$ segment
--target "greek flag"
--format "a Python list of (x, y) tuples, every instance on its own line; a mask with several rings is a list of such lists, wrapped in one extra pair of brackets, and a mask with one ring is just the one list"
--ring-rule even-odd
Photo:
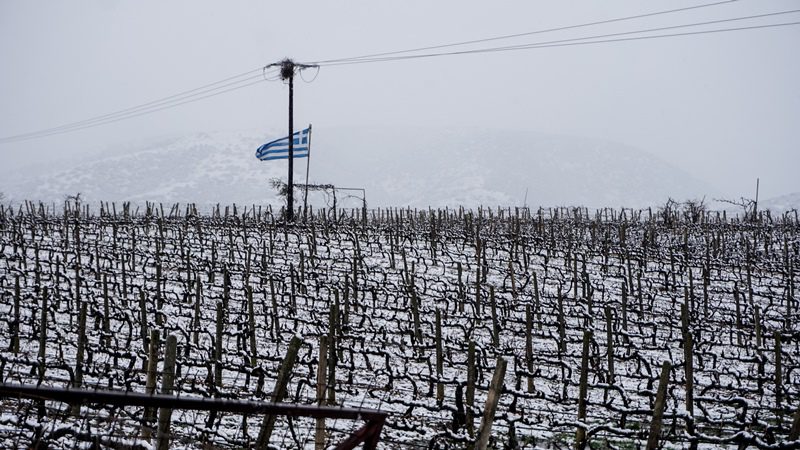
[[(258, 159), (263, 161), (289, 158), (289, 137), (285, 137), (264, 144), (257, 149), (255, 155)], [(294, 158), (301, 158), (308, 157), (309, 151), (310, 131), (310, 127), (293, 134), (293, 154)]]

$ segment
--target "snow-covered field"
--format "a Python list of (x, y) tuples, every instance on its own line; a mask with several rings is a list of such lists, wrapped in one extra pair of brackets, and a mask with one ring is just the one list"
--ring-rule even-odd
[[(148, 331), (178, 337), (176, 388), (178, 395), (257, 400), (268, 400), (289, 341), (297, 334), (303, 341), (284, 402), (315, 404), (319, 337), (333, 338), (335, 405), (378, 409), (390, 413), (381, 436), (380, 448), (461, 448), (476, 437), (496, 362), (502, 357), (508, 365), (491, 435), (495, 448), (569, 448), (578, 428), (585, 427), (591, 447), (635, 448), (647, 442), (662, 362), (671, 363), (661, 439), (666, 448), (737, 448), (741, 443), (760, 448), (789, 448), (788, 432), (800, 409), (800, 313), (795, 288), (800, 256), (800, 226), (793, 217), (752, 223), (722, 221), (714, 213), (696, 219), (653, 211), (519, 210), (373, 210), (366, 225), (351, 210), (333, 220), (318, 215), (304, 225), (284, 227), (266, 207), (203, 216), (187, 215), (184, 207), (155, 209), (129, 217), (118, 204), (114, 212), (43, 211), (36, 208), (3, 209), (0, 218), (0, 365), (4, 382), (66, 387), (74, 384), (78, 355), (80, 302), (88, 304), (82, 386), (145, 392)], [(88, 405), (70, 416), (70, 406), (49, 401), (43, 411), (33, 402), (7, 398), (1, 403), (0, 436), (3, 448), (25, 448), (38, 439), (52, 448), (103, 446), (147, 449), (152, 443), (142, 437), (142, 408)], [(173, 448), (240, 448), (252, 445), (263, 417), (220, 413), (212, 421), (205, 412), (175, 410), (172, 416)], [(279, 448), (314, 447), (313, 420), (279, 418), (270, 444)], [(577, 416), (584, 336), (588, 336), (586, 417)], [(331, 446), (362, 424), (330, 419), (326, 425)], [(686, 335), (693, 337), (694, 400), (687, 403)], [(222, 305), (222, 358), (215, 358), (218, 305)], [(10, 344), (18, 328), (19, 350)], [(468, 356), (470, 343), (475, 343), (474, 362)], [(41, 348), (43, 315), (47, 331)], [(438, 313), (441, 339), (436, 340)]]

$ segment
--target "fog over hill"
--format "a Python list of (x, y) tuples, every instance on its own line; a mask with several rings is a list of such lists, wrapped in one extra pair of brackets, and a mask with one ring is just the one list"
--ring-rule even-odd
[(792, 210), (800, 209), (800, 192), (795, 192), (761, 201), (759, 203), (759, 209), (768, 209), (775, 212), (786, 212)]
[[(712, 187), (647, 152), (620, 144), (584, 138), (540, 134), (532, 132), (464, 129), (397, 129), (387, 128), (347, 129), (315, 127), (312, 136), (311, 182), (365, 188), (369, 206), (429, 206), (566, 205), (638, 207), (663, 204), (670, 197), (681, 200), (715, 196)], [(71, 164), (4, 175), (0, 190), (13, 201), (26, 199), (61, 201), (66, 195), (80, 192), (85, 200), (174, 202), (260, 204), (281, 204), (267, 180), (278, 177), (286, 179), (286, 161), (259, 162), (254, 156), (255, 149), (262, 143), (280, 136), (278, 132), (215, 132), (165, 139), (124, 149), (114, 149)], [(306, 165), (302, 158), (295, 161), (295, 182), (304, 182)], [(309, 197), (318, 206), (326, 204), (325, 196), (318, 194)]]

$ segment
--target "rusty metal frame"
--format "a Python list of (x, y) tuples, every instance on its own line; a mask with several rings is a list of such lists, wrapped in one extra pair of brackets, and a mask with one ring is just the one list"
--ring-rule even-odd
[(349, 450), (364, 442), (364, 450), (375, 450), (388, 413), (370, 409), (302, 405), (294, 404), (196, 397), (186, 397), (157, 394), (150, 395), (139, 393), (108, 390), (95, 390), (0, 383), (0, 398), (24, 398), (38, 400), (50, 400), (73, 404), (97, 403), (124, 406), (163, 407), (174, 409), (183, 409), (228, 412), (246, 414), (263, 414), (296, 417), (327, 418), (350, 420), (365, 420), (366, 424), (354, 432), (345, 440), (336, 446), (336, 450)]

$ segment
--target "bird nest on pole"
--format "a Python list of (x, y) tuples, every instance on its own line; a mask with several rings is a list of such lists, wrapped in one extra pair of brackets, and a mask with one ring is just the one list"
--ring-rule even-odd
[(282, 80), (286, 80), (293, 77), (295, 68), (292, 60), (287, 58), (281, 61), (281, 65), (280, 74)]

